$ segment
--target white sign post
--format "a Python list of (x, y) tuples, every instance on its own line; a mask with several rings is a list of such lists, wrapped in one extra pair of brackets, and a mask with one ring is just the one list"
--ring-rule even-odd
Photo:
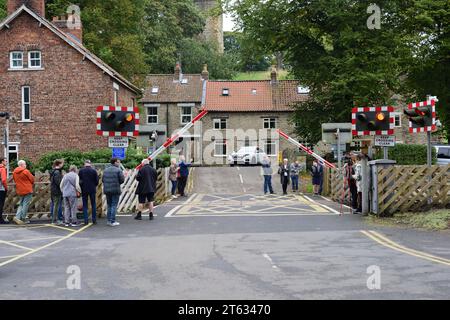
[(128, 137), (109, 137), (109, 148), (128, 148), (129, 146), (129, 142)]

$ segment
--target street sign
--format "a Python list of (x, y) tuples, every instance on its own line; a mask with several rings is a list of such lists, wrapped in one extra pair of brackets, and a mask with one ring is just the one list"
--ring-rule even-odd
[[(352, 132), (352, 123), (323, 123), (322, 126), (322, 141), (329, 144), (337, 144), (339, 139), (341, 144), (351, 143), (353, 139)], [(340, 135), (338, 140), (338, 128), (339, 130), (339, 135)]]
[(383, 135), (379, 136), (375, 136), (375, 141), (374, 145), (378, 147), (395, 147), (396, 143), (396, 137), (394, 136), (388, 136)]
[(126, 156), (126, 148), (113, 148), (112, 151), (112, 157), (121, 160), (125, 160)]
[(129, 141), (128, 137), (109, 137), (109, 148), (128, 148), (129, 146)]

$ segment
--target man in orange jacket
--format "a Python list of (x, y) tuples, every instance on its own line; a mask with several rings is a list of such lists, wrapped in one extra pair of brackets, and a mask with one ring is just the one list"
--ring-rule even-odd
[(16, 192), (20, 199), (20, 204), (16, 215), (13, 219), (14, 223), (20, 225), (25, 224), (25, 221), (30, 203), (31, 203), (33, 193), (34, 177), (29, 170), (26, 169), (27, 166), (25, 161), (21, 160), (18, 163), (18, 168), (15, 169), (13, 173), (13, 178), (15, 182), (16, 186)]
[(7, 184), (7, 180), (8, 180), (6, 167), (7, 161), (4, 157), (0, 158), (0, 224), (7, 224), (8, 222), (3, 219), (3, 210), (5, 202), (7, 191), (8, 186)]

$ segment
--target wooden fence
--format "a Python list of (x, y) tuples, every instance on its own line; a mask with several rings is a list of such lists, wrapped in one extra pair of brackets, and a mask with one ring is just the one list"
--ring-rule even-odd
[(348, 184), (344, 182), (344, 175), (339, 173), (339, 169), (324, 168), (324, 190), (323, 194), (330, 197), (333, 201), (341, 203), (342, 202), (347, 205), (351, 205), (351, 199), (350, 190)]
[[(50, 182), (48, 173), (36, 173), (35, 180), (34, 195), (28, 212), (30, 217), (35, 217), (40, 218), (49, 215), (51, 199), (50, 196)], [(131, 170), (127, 172), (124, 184), (122, 186), (122, 192), (118, 208), (118, 214), (134, 213), (138, 202), (137, 195), (135, 195), (137, 184), (136, 178), (137, 170)], [(8, 184), (9, 188), (4, 208), (4, 214), (11, 218), (16, 212), (18, 207), (19, 199), (15, 192), (15, 185), (11, 177)], [(165, 169), (158, 170), (157, 191), (155, 197), (156, 203), (160, 203), (166, 201), (166, 192)], [(97, 189), (97, 212), (100, 218), (106, 215), (106, 197), (103, 195), (102, 172), (99, 172), (100, 179), (100, 183)]]
[(446, 166), (432, 166), (430, 169), (426, 166), (393, 166), (386, 168), (378, 168), (378, 202), (380, 215), (391, 215), (398, 211), (404, 212), (409, 211), (422, 211), (433, 208), (444, 208), (450, 205), (450, 165)]

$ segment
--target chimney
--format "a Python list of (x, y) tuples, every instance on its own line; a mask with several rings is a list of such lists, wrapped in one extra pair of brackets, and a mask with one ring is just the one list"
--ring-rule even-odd
[(11, 14), (23, 5), (25, 5), (30, 9), (40, 16), (45, 18), (45, 0), (7, 0), (7, 14), (9, 15)]
[(175, 69), (174, 78), (174, 82), (181, 82), (182, 78), (182, 71), (180, 62), (177, 62)]
[(271, 84), (277, 84), (278, 82), (277, 75), (277, 71), (276, 66), (272, 66), (271, 73)]
[(204, 64), (202, 73), (201, 74), (202, 79), (205, 80), (209, 80), (209, 73), (207, 64)]
[(65, 16), (61, 16), (53, 17), (52, 23), (65, 33), (71, 38), (81, 44), (83, 43), (83, 29), (82, 24), (80, 18), (73, 15), (69, 15)]

